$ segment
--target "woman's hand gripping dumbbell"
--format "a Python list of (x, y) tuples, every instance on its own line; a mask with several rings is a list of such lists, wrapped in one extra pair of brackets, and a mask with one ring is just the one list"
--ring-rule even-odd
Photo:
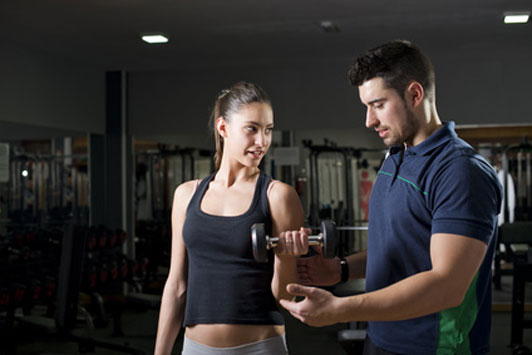
[[(264, 263), (268, 261), (268, 250), (277, 247), (279, 244), (279, 237), (271, 237), (266, 234), (264, 223), (256, 223), (251, 228), (252, 245), (254, 258), (258, 262)], [(308, 235), (308, 246), (317, 245), (323, 247), (323, 257), (330, 258), (334, 257), (337, 244), (336, 231), (334, 222), (327, 220), (321, 221), (321, 232), (317, 235)]]

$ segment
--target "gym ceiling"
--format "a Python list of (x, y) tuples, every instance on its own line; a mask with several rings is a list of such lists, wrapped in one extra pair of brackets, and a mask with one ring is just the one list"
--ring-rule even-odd
[[(351, 58), (362, 49), (393, 38), (406, 38), (414, 40), (429, 51), (448, 50), (457, 51), (472, 47), (487, 53), (521, 50), (532, 54), (532, 27), (530, 23), (523, 25), (504, 25), (503, 14), (508, 11), (532, 10), (532, 2), (528, 0), (403, 0), (173, 0), (2, 0), (0, 4), (0, 40), (94, 66), (106, 70), (146, 71), (151, 70), (180, 70), (191, 68), (282, 63)], [(140, 33), (161, 32), (169, 36), (170, 40), (167, 44), (149, 45), (141, 41)]]

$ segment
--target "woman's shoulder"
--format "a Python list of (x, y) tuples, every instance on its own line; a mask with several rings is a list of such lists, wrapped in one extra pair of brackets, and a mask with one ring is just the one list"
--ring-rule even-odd
[(199, 185), (201, 181), (200, 179), (195, 179), (197, 180), (192, 180), (184, 182), (177, 186), (174, 192), (174, 198), (178, 198), (183, 199), (190, 200), (190, 199), (196, 190)]
[(269, 184), (267, 192), (268, 199), (270, 200), (270, 203), (275, 203), (277, 202), (282, 203), (297, 197), (297, 194), (292, 186), (279, 180), (272, 179)]
[(286, 183), (277, 180), (277, 181), (270, 184), (271, 189), (269, 189), (268, 198), (269, 208), (270, 208), (272, 220), (276, 226), (282, 230), (297, 228), (302, 225), (304, 217), (301, 203), (298, 194), (292, 186)]

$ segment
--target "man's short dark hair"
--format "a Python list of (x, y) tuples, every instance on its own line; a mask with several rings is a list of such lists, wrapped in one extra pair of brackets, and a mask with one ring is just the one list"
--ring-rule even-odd
[(348, 74), (351, 84), (355, 86), (360, 86), (366, 81), (378, 77), (383, 79), (387, 87), (395, 89), (401, 98), (404, 98), (404, 92), (408, 85), (413, 81), (417, 81), (423, 86), (426, 97), (433, 103), (435, 91), (435, 78), (434, 69), (429, 59), (423, 54), (419, 48), (409, 41), (401, 40), (394, 40), (367, 51), (362, 55), (356, 59), (350, 68)]

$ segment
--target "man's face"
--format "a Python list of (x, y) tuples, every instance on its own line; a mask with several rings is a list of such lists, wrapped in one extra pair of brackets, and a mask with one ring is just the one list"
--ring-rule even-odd
[(399, 95), (395, 89), (388, 88), (382, 78), (377, 77), (366, 81), (359, 87), (359, 95), (362, 103), (367, 107), (366, 118), (366, 127), (375, 129), (387, 147), (403, 145), (401, 144), (413, 145), (419, 130), (419, 123), (414, 114), (408, 107), (404, 99)]

